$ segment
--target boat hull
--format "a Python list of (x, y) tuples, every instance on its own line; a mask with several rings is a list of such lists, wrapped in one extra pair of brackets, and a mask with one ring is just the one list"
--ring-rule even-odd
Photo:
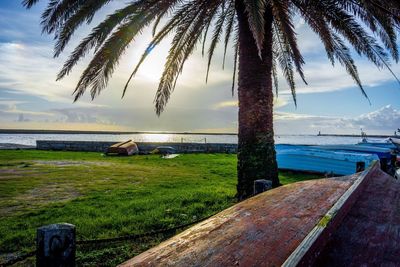
[(376, 155), (349, 153), (330, 151), (324, 151), (301, 149), (277, 149), (277, 156), (278, 168), (283, 169), (308, 172), (314, 172), (337, 175), (350, 175), (363, 170), (370, 165), (374, 161), (379, 159)]
[(117, 143), (113, 145), (108, 148), (106, 154), (109, 155), (123, 155), (128, 156), (136, 154), (140, 153), (139, 152), (137, 145), (131, 140), (127, 140), (129, 141)]

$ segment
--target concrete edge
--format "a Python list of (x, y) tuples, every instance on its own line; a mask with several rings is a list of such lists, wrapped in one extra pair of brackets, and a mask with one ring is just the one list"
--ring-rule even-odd
[(311, 266), (318, 256), (321, 250), (326, 244), (329, 238), (347, 214), (367, 184), (372, 172), (375, 170), (380, 169), (380, 165), (379, 161), (375, 161), (356, 180), (337, 201), (303, 240), (282, 265), (283, 267), (304, 266)]
[[(176, 149), (177, 153), (236, 153), (238, 144), (228, 143), (203, 143), (181, 142), (135, 142), (139, 149), (140, 154), (147, 154), (159, 146), (171, 146)], [(115, 145), (118, 141), (71, 141), (49, 140), (36, 140), (36, 146), (37, 150), (62, 151), (70, 151), (93, 152), (98, 152), (105, 153), (108, 147)]]

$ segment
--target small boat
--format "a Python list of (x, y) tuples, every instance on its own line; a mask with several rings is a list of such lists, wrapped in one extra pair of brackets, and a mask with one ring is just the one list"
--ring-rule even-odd
[(377, 154), (380, 159), (384, 158), (391, 159), (392, 157), (392, 150), (388, 148), (372, 146), (370, 145), (350, 145), (344, 144), (346, 145), (330, 145), (312, 146), (309, 147), (313, 148), (327, 150), (344, 151), (361, 152), (359, 153)]
[(174, 148), (170, 146), (159, 146), (155, 148), (152, 152), (152, 153), (157, 154), (161, 154), (165, 155), (172, 154), (176, 154), (177, 152), (178, 151)]
[(363, 138), (362, 141), (357, 144), (358, 145), (366, 146), (370, 146), (386, 148), (396, 150), (400, 147), (396, 146), (397, 145), (393, 143), (392, 138), (388, 138), (383, 140), (379, 140)]
[(106, 154), (109, 155), (124, 155), (129, 156), (134, 154), (138, 154), (139, 152), (137, 145), (131, 140), (127, 140), (129, 141), (117, 143), (107, 148)]
[(396, 157), (392, 149), (381, 147), (372, 146), (364, 145), (354, 145), (331, 145), (315, 146), (311, 146), (312, 148), (317, 149), (348, 152), (363, 153), (370, 154), (374, 154), (378, 156), (380, 161), (382, 170), (388, 173), (393, 174)]
[(301, 148), (294, 146), (292, 148), (282, 147), (277, 148), (277, 158), (278, 168), (299, 171), (323, 173), (335, 175), (349, 175), (363, 170), (375, 161), (380, 159), (377, 155), (364, 153), (346, 152)]
[(391, 142), (396, 146), (399, 151), (400, 151), (400, 139), (396, 138), (390, 138)]
[(384, 158), (391, 159), (393, 155), (392, 149), (383, 147), (378, 147), (370, 145), (353, 145), (349, 144), (337, 145), (297, 145), (283, 144), (279, 144), (275, 146), (277, 150), (290, 149), (322, 150), (338, 151), (351, 152), (374, 154), (378, 155), (379, 158)]

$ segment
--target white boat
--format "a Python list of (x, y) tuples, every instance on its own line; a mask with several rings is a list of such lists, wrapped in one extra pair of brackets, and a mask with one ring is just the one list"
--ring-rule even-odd
[(393, 150), (396, 149), (396, 150), (400, 148), (394, 143), (392, 142), (393, 138), (379, 139), (371, 139), (363, 138), (362, 141), (357, 144), (357, 145), (368, 146), (372, 146), (384, 148), (393, 149)]
[(397, 148), (398, 149), (400, 150), (400, 139), (396, 138), (390, 138), (391, 141)]

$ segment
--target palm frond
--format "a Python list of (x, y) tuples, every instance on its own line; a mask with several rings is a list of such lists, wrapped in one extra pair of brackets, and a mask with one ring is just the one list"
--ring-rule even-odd
[(294, 31), (294, 26), (291, 20), (292, 20), (293, 15), (291, 11), (287, 0), (271, 0), (272, 12), (275, 19), (275, 25), (276, 29), (280, 31), (281, 39), (282, 42), (285, 42), (286, 45), (290, 47), (290, 56), (296, 67), (296, 69), (305, 84), (307, 84), (303, 73), (302, 66), (304, 64), (304, 60), (301, 54), (297, 45), (297, 41), (296, 34)]
[(234, 96), (234, 92), (236, 79), (237, 70), (238, 66), (239, 48), (240, 44), (239, 45), (238, 28), (237, 26), (235, 30), (235, 35), (234, 40), (235, 38), (234, 53), (234, 62), (233, 66), (234, 66), (233, 70), (232, 85), (231, 90), (232, 94), (232, 98)]
[(186, 23), (181, 23), (177, 28), (165, 66), (154, 101), (157, 115), (160, 115), (162, 111), (163, 111), (176, 84), (176, 79), (182, 69), (184, 64), (188, 57), (193, 51), (197, 42), (201, 39), (201, 35), (208, 23), (213, 17), (215, 11), (219, 6), (220, 2), (214, 1), (214, 5), (209, 5), (207, 9), (202, 8), (206, 3), (206, 1), (198, 0), (198, 3), (194, 3), (198, 9), (191, 14), (187, 15), (185, 19)]
[[(120, 58), (131, 42), (147, 27), (154, 23), (152, 28), (153, 38), (129, 77), (123, 91), (124, 95), (131, 80), (147, 57), (167, 35), (172, 34), (172, 42), (155, 98), (155, 108), (158, 115), (163, 111), (176, 85), (185, 63), (196, 47), (198, 43), (202, 44), (203, 57), (209, 32), (212, 32), (208, 49), (206, 83), (208, 80), (211, 64), (219, 42), (223, 42), (223, 60), (222, 67), (224, 68), (228, 45), (232, 42), (234, 47), (234, 64), (232, 88), (232, 96), (234, 92), (239, 54), (238, 19), (250, 30), (260, 58), (265, 54), (267, 35), (273, 34), (273, 50), (272, 73), (273, 85), (278, 96), (278, 64), (291, 90), (295, 105), (297, 105), (294, 74), (295, 70), (306, 83), (302, 67), (305, 63), (300, 51), (293, 21), (298, 16), (302, 17), (320, 39), (332, 64), (340, 63), (358, 86), (364, 96), (368, 98), (360, 80), (357, 68), (350, 52), (352, 48), (360, 55), (365, 57), (380, 69), (387, 69), (400, 84), (399, 79), (391, 68), (391, 58), (397, 63), (400, 59), (400, 53), (398, 45), (398, 34), (400, 30), (400, 1), (395, 0), (236, 0), (162, 0), (131, 0), (122, 8), (111, 13), (85, 37), (73, 51), (57, 76), (58, 80), (68, 75), (76, 64), (93, 49), (94, 55), (87, 67), (83, 72), (74, 92), (76, 102), (89, 88), (93, 99), (106, 87)], [(47, 0), (47, 6), (42, 14), (41, 24), (44, 33), (54, 35), (56, 41), (55, 45), (54, 56), (58, 56), (63, 52), (78, 28), (85, 23), (90, 24), (95, 14), (112, 0)], [(22, 0), (22, 4), (28, 9), (37, 4), (40, 0)], [(271, 19), (273, 23), (272, 34), (269, 27), (265, 27)]]
[(162, 18), (165, 16), (168, 11), (167, 9), (165, 10), (158, 15), (154, 23), (152, 30), (152, 36), (154, 37), (157, 31), (157, 28), (159, 24), (160, 23)]
[(114, 29), (123, 21), (129, 16), (134, 13), (137, 12), (141, 5), (148, 1), (142, 0), (126, 6), (122, 9), (117, 10), (113, 14), (108, 16), (105, 20), (95, 27), (89, 35), (81, 41), (81, 43), (75, 48), (59, 73), (57, 77), (57, 81), (69, 74), (72, 69), (78, 62), (82, 58), (92, 49), (101, 47), (104, 43), (107, 38)]
[(227, 21), (225, 29), (224, 47), (223, 58), (223, 62), (222, 67), (224, 70), (226, 56), (228, 44), (229, 44), (231, 36), (234, 30), (235, 26), (236, 19), (235, 14), (236, 16), (235, 4), (234, 0), (231, 0), (227, 10), (226, 21)]
[(62, 28), (64, 23), (80, 9), (84, 3), (84, 1), (74, 0), (50, 0), (48, 5), (42, 14), (41, 19), (42, 32), (45, 33), (50, 34), (54, 33), (56, 38), (59, 32)]
[(88, 87), (91, 87), (91, 94), (92, 98), (98, 95), (103, 88), (107, 85), (108, 81), (114, 70), (114, 68), (118, 62), (120, 57), (134, 37), (157, 16), (158, 10), (151, 10), (143, 11), (130, 16), (108, 39), (95, 55), (81, 76), (81, 78), (78, 83), (74, 92), (75, 97), (75, 101), (80, 98)]
[(341, 64), (345, 66), (347, 73), (351, 76), (358, 86), (364, 96), (371, 103), (369, 98), (364, 89), (358, 74), (357, 68), (354, 63), (354, 61), (351, 56), (349, 50), (344, 43), (340, 38), (340, 37), (335, 34), (332, 34), (334, 42), (334, 54)]
[(155, 35), (138, 62), (130, 76), (127, 81), (124, 87), (122, 96), (123, 98), (125, 94), (131, 80), (136, 74), (140, 67), (147, 57), (153, 50), (173, 29), (179, 25), (192, 10), (195, 6), (188, 4), (181, 7), (173, 16), (165, 26)]
[(380, 69), (385, 68), (389, 70), (397, 81), (400, 83), (400, 81), (391, 69), (388, 55), (385, 50), (376, 40), (376, 39), (369, 35), (363, 28), (352, 16), (347, 13), (342, 9), (334, 5), (332, 5), (328, 11), (324, 12), (325, 17), (332, 27), (345, 38), (350, 43), (357, 53), (366, 57)]
[(66, 46), (74, 33), (82, 23), (87, 22), (89, 23), (92, 19), (95, 13), (99, 10), (105, 5), (111, 1), (109, 0), (93, 0), (91, 1), (87, 1), (85, 5), (81, 6), (76, 12), (65, 21), (61, 29), (57, 35), (57, 40), (55, 46), (54, 57), (58, 57), (63, 51)]
[(276, 97), (278, 97), (279, 93), (278, 72), (277, 74), (277, 61), (276, 63), (277, 56), (275, 52), (274, 53), (272, 63), (272, 73), (273, 83), (275, 90)]
[(274, 39), (273, 46), (273, 51), (275, 51), (274, 55), (277, 57), (273, 59), (278, 61), (283, 72), (285, 78), (290, 88), (295, 106), (297, 107), (296, 87), (295, 83), (294, 74), (293, 68), (294, 68), (292, 60), (290, 46), (284, 41), (284, 37), (282, 33), (279, 28), (274, 21), (273, 26)]
[(30, 8), (37, 3), (38, 3), (39, 0), (23, 0), (22, 2), (23, 6), (27, 7), (25, 8)]
[(244, 6), (247, 13), (248, 21), (250, 29), (252, 33), (257, 46), (260, 59), (261, 57), (264, 42), (265, 32), (264, 30), (265, 26), (265, 13), (267, 2), (267, 0), (256, 0), (258, 1), (250, 0), (243, 0)]
[(222, 4), (220, 13), (217, 15), (218, 17), (216, 24), (215, 24), (210, 46), (208, 52), (208, 61), (206, 75), (206, 84), (208, 81), (208, 79), (211, 62), (214, 54), (215, 49), (219, 41), (223, 31), (223, 27), (225, 22), (226, 14), (224, 8), (223, 9), (224, 6)]
[(205, 53), (205, 46), (208, 34), (209, 29), (212, 23), (212, 20), (210, 20), (206, 26), (205, 29), (203, 38), (202, 47), (202, 57), (204, 57)]
[(325, 48), (326, 54), (333, 66), (335, 62), (334, 55), (334, 46), (331, 31), (328, 25), (323, 16), (323, 11), (321, 10), (310, 8), (314, 4), (313, 1), (309, 1), (293, 0), (293, 4), (297, 7), (298, 11), (305, 21), (310, 27), (320, 38)]

